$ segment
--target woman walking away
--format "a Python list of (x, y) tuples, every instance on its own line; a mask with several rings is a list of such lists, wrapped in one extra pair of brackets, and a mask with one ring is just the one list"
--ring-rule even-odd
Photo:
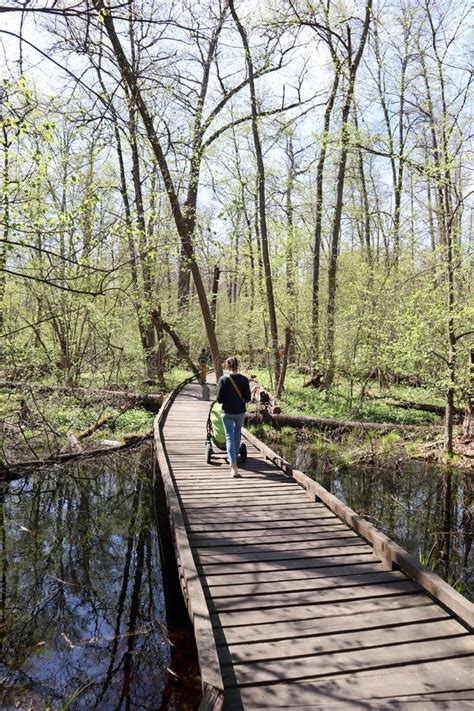
[(237, 464), (237, 455), (240, 448), (241, 430), (244, 423), (246, 407), (245, 406), (251, 399), (250, 386), (248, 378), (238, 372), (239, 364), (236, 357), (228, 357), (225, 363), (227, 373), (220, 378), (217, 385), (216, 401), (222, 404), (222, 419), (226, 436), (226, 446), (232, 477), (240, 477)]

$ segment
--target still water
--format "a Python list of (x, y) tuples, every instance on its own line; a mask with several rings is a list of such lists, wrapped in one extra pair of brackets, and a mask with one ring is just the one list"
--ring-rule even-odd
[(27, 479), (2, 485), (0, 500), (1, 570), (0, 628), (2, 632), (0, 672), (2, 682), (1, 709), (182, 709), (170, 687), (169, 669), (171, 661), (159, 551), (159, 537), (154, 518), (151, 448), (147, 448), (44, 471)]
[(328, 465), (328, 461), (323, 452), (317, 453), (307, 444), (294, 440), (291, 444), (269, 443), (272, 448), (298, 469), (310, 475), (347, 505), (363, 516), (423, 563), (429, 566), (470, 600), (474, 598), (474, 555), (472, 547), (473, 501), (474, 477), (472, 472), (450, 472), (440, 467), (414, 461), (378, 466), (351, 467), (338, 469)]

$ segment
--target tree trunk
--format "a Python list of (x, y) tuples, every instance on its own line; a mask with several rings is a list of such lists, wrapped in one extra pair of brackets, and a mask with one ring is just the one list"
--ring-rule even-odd
[[(195, 213), (193, 204), (189, 204), (185, 214), (183, 214), (166, 158), (151, 115), (146, 104), (138, 84), (137, 78), (127, 58), (115, 29), (113, 18), (110, 12), (102, 0), (93, 0), (94, 7), (103, 20), (103, 25), (108, 36), (124, 83), (129, 87), (131, 99), (138, 110), (142, 119), (146, 133), (161, 173), (175, 223), (181, 242), (183, 253), (187, 260), (193, 277), (217, 377), (222, 374), (219, 350), (206, 293), (199, 268), (195, 258), (194, 249), (192, 241), (195, 227)], [(192, 190), (197, 196), (197, 189), (199, 178), (199, 170), (202, 157), (199, 145), (192, 155), (189, 182)], [(202, 120), (202, 116), (198, 115), (197, 119)]]
[(469, 349), (469, 360), (468, 364), (469, 372), (469, 378), (468, 389), (465, 396), (465, 401), (463, 427), (463, 439), (469, 443), (474, 437), (474, 413), (473, 402), (474, 380), (474, 348)]
[(191, 273), (190, 272), (189, 266), (183, 246), (181, 246), (178, 270), (178, 308), (179, 312), (185, 312), (188, 308), (189, 304), (190, 282)]
[[(389, 424), (340, 420), (306, 416), (295, 416), (280, 414), (272, 414), (272, 418), (279, 427), (287, 426), (297, 428), (312, 428), (324, 430), (345, 431), (356, 429), (364, 431), (390, 432), (388, 431), (426, 432), (426, 425), (406, 425), (389, 423)], [(251, 414), (247, 414), (246, 421), (249, 424), (257, 424), (262, 421), (259, 415)], [(434, 426), (429, 429), (439, 432), (442, 428)]]
[(0, 247), (0, 335), (4, 330), (4, 301), (6, 282), (4, 269), (6, 265), (8, 250), (8, 243), (10, 227), (10, 190), (9, 167), (9, 142), (6, 124), (3, 127), (3, 138), (2, 142), (4, 158), (2, 172), (2, 205), (3, 241)]
[(330, 387), (333, 381), (335, 373), (335, 317), (337, 268), (342, 211), (347, 158), (349, 146), (349, 117), (354, 94), (356, 76), (367, 38), (370, 22), (372, 6), (372, 0), (367, 0), (366, 4), (365, 19), (359, 46), (354, 60), (352, 60), (350, 45), (350, 32), (348, 32), (348, 49), (349, 71), (348, 85), (343, 104), (341, 121), (341, 151), (338, 169), (336, 187), (336, 202), (331, 233), (331, 240), (328, 277), (328, 304), (327, 323), (326, 356), (327, 366), (325, 380), (326, 387)]
[[(120, 191), (124, 205), (127, 242), (129, 252), (133, 294), (133, 302), (137, 317), (137, 324), (143, 353), (146, 376), (152, 383), (158, 374), (156, 368), (156, 344), (153, 326), (144, 314), (148, 312), (148, 308), (143, 308), (143, 302), (150, 303), (153, 291), (151, 274), (147, 262), (145, 232), (146, 228), (141, 184), (139, 158), (136, 133), (136, 120), (133, 112), (129, 109), (129, 142), (132, 154), (132, 176), (135, 194), (135, 203), (138, 219), (138, 235), (139, 247), (137, 251), (133, 235), (137, 232), (132, 216), (125, 165), (119, 127), (119, 118), (110, 98), (109, 102), (114, 124), (114, 133), (120, 176)], [(97, 69), (99, 80), (105, 95), (106, 90), (100, 71)], [(142, 276), (143, 292), (140, 282), (138, 268), (140, 263), (142, 270)], [(160, 387), (164, 385), (162, 379), (158, 376)]]
[(173, 341), (180, 357), (187, 363), (190, 369), (195, 375), (199, 375), (199, 369), (190, 356), (188, 347), (180, 338), (174, 329), (167, 322), (162, 319), (159, 309), (154, 309), (151, 313), (151, 317), (156, 330), (158, 332), (162, 330), (166, 331)]
[(295, 249), (294, 219), (293, 196), (293, 192), (296, 168), (292, 137), (287, 138), (286, 152), (288, 159), (288, 168), (286, 190), (287, 235), (286, 248), (286, 285), (288, 298), (289, 302), (288, 315), (289, 322), (296, 331), (297, 325), (297, 297), (296, 274)]
[(331, 233), (331, 238), (328, 275), (327, 335), (326, 340), (326, 360), (327, 364), (325, 380), (325, 385), (329, 388), (333, 381), (335, 373), (335, 318), (337, 278), (337, 267), (339, 251), (339, 243), (346, 167), (349, 141), (348, 121), (353, 95), (353, 86), (351, 81), (346, 96), (342, 114), (341, 141), (342, 146), (336, 182), (336, 202)]
[(214, 329), (216, 325), (217, 305), (217, 301), (219, 285), (220, 277), (220, 265), (216, 264), (213, 271), (213, 279), (211, 289), (211, 305), (210, 303), (211, 313), (214, 327)]
[(312, 266), (312, 288), (311, 311), (312, 349), (312, 361), (311, 365), (313, 373), (318, 372), (320, 367), (319, 305), (319, 293), (322, 223), (324, 172), (331, 117), (340, 79), (340, 68), (335, 64), (335, 74), (331, 91), (324, 113), (324, 123), (321, 147), (317, 166), (316, 183), (315, 221)]
[(278, 339), (278, 333), (269, 250), (269, 245), (266, 216), (266, 194), (265, 171), (258, 124), (258, 116), (253, 64), (246, 31), (240, 21), (236, 13), (233, 0), (229, 0), (229, 8), (238, 30), (242, 41), (249, 78), (249, 85), (251, 102), (252, 124), (252, 131), (257, 163), (258, 199), (261, 244), (268, 311), (275, 382), (279, 381), (280, 363)]
[[(402, 62), (400, 85), (400, 102), (398, 124), (399, 139), (398, 140), (398, 149), (399, 153), (398, 160), (398, 170), (397, 179), (394, 188), (394, 263), (397, 268), (400, 256), (400, 234), (401, 212), (401, 203), (403, 188), (404, 166), (404, 123), (405, 81), (408, 58), (406, 53)], [(407, 40), (405, 35), (405, 49), (407, 53)]]
[(148, 315), (154, 296), (147, 251), (148, 243), (147, 230), (142, 189), (142, 183), (139, 152), (138, 147), (137, 134), (136, 109), (133, 104), (129, 109), (129, 126), (130, 144), (132, 159), (132, 175), (134, 190), (134, 197), (137, 226), (136, 232), (138, 243), (138, 264), (141, 269), (142, 275), (143, 293), (140, 300), (144, 302), (138, 304), (139, 309), (138, 313), (140, 334), (144, 355), (145, 370), (147, 379), (154, 383), (156, 379), (156, 347), (155, 332)]
[(275, 394), (276, 399), (280, 398), (281, 394), (284, 389), (284, 385), (287, 369), (289, 353), (291, 345), (292, 335), (291, 331), (288, 326), (285, 330), (285, 340), (281, 363), (280, 374)]
[[(362, 197), (362, 213), (363, 217), (362, 226), (362, 236), (361, 243), (366, 256), (367, 263), (369, 267), (369, 286), (371, 288), (373, 259), (371, 233), (370, 210), (369, 200), (362, 152), (359, 148), (358, 153), (358, 168)], [(357, 110), (354, 117), (356, 130), (358, 130)]]

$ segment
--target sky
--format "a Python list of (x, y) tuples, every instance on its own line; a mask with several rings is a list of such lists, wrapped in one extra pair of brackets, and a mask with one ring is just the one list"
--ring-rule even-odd
[[(24, 22), (22, 30), (25, 41), (23, 45), (23, 70), (27, 72), (29, 78), (43, 96), (67, 96), (70, 91), (70, 83), (65, 80), (64, 72), (46, 57), (52, 38), (46, 30), (40, 27), (44, 22), (44, 16), (36, 19), (33, 13), (29, 13), (24, 16)], [(11, 35), (18, 34), (22, 15), (18, 12), (0, 14), (1, 20), (0, 40), (4, 49), (0, 54), (1, 65), (0, 70), (2, 77), (9, 77), (12, 69), (18, 73), (20, 50), (19, 40)], [(307, 95), (326, 88), (331, 73), (327, 68), (324, 57), (316, 48), (316, 43), (311, 41), (311, 50), (300, 49), (300, 64), (304, 56), (308, 59), (307, 71), (308, 77), (306, 88)], [(284, 73), (270, 75), (260, 82), (258, 89), (266, 94), (268, 99), (277, 102), (281, 95), (282, 85), (294, 84), (294, 65)], [(314, 135), (321, 130), (321, 109), (299, 122), (299, 144), (308, 145), (315, 142)], [(378, 122), (382, 126), (379, 104), (372, 85), (373, 98), (370, 102), (370, 95), (364, 96), (365, 86), (359, 85), (357, 91), (367, 104), (364, 116), (373, 134)], [(389, 195), (392, 181), (389, 162), (385, 159), (379, 159), (376, 166), (380, 172), (379, 178), (386, 186)], [(201, 205), (211, 207), (213, 196), (212, 189), (204, 173), (200, 195)], [(270, 167), (279, 163), (283, 169), (285, 159), (279, 147), (267, 151), (267, 159)], [(84, 60), (72, 53), (68, 59), (69, 68), (76, 73), (80, 74)], [(237, 56), (240, 49), (239, 38), (235, 32), (231, 38), (227, 32), (225, 39), (233, 44), (231, 56)], [(243, 18), (250, 6), (247, 1), (238, 5), (239, 13)], [(219, 140), (212, 149), (219, 151), (222, 144)], [(313, 34), (308, 31), (306, 39), (313, 40)], [(165, 40), (159, 46), (167, 49)], [(246, 100), (249, 94), (245, 90), (243, 96)], [(62, 61), (56, 54), (53, 59)], [(325, 99), (324, 95), (317, 102), (319, 103)], [(19, 6), (13, 0), (9, 4)], [(220, 211), (218, 204), (214, 212)], [(35, 50), (32, 45), (36, 46), (39, 51)]]

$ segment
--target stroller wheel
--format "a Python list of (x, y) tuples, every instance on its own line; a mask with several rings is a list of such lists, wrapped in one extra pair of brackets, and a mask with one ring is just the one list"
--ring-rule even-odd
[(242, 464), (246, 462), (247, 458), (247, 448), (245, 443), (242, 443), (239, 450), (240, 460)]
[(211, 444), (206, 444), (206, 450), (205, 448), (206, 458), (206, 463), (210, 464), (211, 462), (212, 455), (213, 451), (210, 445)]

